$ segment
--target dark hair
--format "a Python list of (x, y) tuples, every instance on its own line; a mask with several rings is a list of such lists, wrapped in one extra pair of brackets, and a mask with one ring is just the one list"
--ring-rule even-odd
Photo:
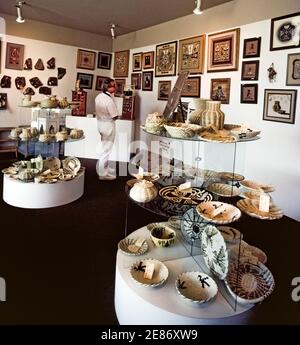
[(102, 88), (103, 92), (107, 91), (110, 86), (111, 83), (114, 82), (114, 79), (108, 77), (104, 79), (102, 84)]

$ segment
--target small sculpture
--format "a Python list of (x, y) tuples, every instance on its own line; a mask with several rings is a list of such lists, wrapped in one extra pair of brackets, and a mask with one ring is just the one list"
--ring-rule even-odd
[(33, 87), (38, 88), (43, 85), (43, 84), (38, 77), (34, 77), (28, 80), (30, 81), (30, 82)]
[(269, 67), (267, 71), (268, 71), (268, 75), (269, 79), (270, 82), (274, 82), (276, 81), (276, 77), (277, 73), (274, 68), (274, 63), (272, 63), (270, 67)]
[(34, 67), (36, 68), (34, 69), (40, 70), (44, 70), (44, 66), (43, 62), (41, 58), (39, 58)]
[(58, 81), (56, 77), (49, 77), (48, 80), (47, 85), (50, 86), (56, 86), (58, 85)]
[(58, 78), (59, 80), (63, 78), (66, 73), (66, 69), (61, 67), (58, 67)]
[(10, 88), (11, 86), (11, 77), (9, 76), (4, 75), (1, 80), (1, 88)]
[(47, 61), (47, 68), (50, 69), (55, 69), (55, 58), (53, 57)]
[(39, 88), (39, 93), (42, 94), (47, 95), (51, 95), (51, 88), (43, 86)]
[(32, 60), (31, 58), (27, 58), (25, 61), (24, 68), (24, 70), (32, 70)]
[(26, 95), (35, 95), (35, 91), (30, 87), (28, 87), (24, 90), (23, 94)]
[(25, 77), (16, 77), (15, 80), (15, 85), (18, 90), (22, 89), (24, 88), (26, 84)]

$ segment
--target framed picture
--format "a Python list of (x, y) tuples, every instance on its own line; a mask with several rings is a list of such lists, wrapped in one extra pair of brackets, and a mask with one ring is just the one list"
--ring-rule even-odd
[(257, 104), (258, 88), (258, 84), (242, 84), (241, 87), (241, 93), (240, 102), (243, 103)]
[(176, 75), (176, 71), (177, 51), (177, 41), (166, 43), (159, 45), (156, 46), (156, 54), (155, 75), (157, 77), (172, 76)]
[(78, 49), (77, 52), (77, 63), (76, 67), (82, 69), (86, 69), (93, 70), (95, 69), (96, 53), (96, 52), (86, 50)]
[(128, 77), (129, 59), (129, 50), (124, 50), (126, 51), (119, 51), (114, 53), (114, 77)]
[(102, 87), (103, 81), (108, 77), (102, 76), (98, 76), (97, 75), (96, 80), (95, 90), (102, 91)]
[(131, 76), (131, 85), (132, 85), (134, 89), (138, 90), (141, 89), (141, 73), (132, 73)]
[(141, 71), (142, 69), (142, 57), (143, 53), (136, 53), (134, 54), (133, 55), (133, 60), (132, 67), (132, 71)]
[(296, 106), (297, 90), (281, 89), (265, 89), (263, 118), (264, 120), (280, 122), (294, 124), (295, 120), (295, 112)]
[(112, 54), (103, 52), (98, 52), (98, 55), (97, 68), (102, 69), (111, 69), (111, 64)]
[(114, 95), (116, 96), (114, 97), (122, 97), (124, 92), (125, 82), (126, 84), (126, 79), (115, 79), (116, 90)]
[(241, 80), (258, 80), (259, 68), (259, 60), (254, 60), (252, 61), (243, 61), (242, 64)]
[(192, 78), (187, 78), (187, 79), (184, 84), (181, 94), (181, 97), (200, 97), (200, 84), (201, 80), (200, 77), (190, 77)]
[(189, 71), (190, 74), (195, 74), (204, 73), (205, 44), (205, 35), (200, 35), (202, 36), (198, 36), (181, 40), (179, 42), (179, 57), (178, 72), (185, 71)]
[(152, 91), (153, 87), (153, 71), (147, 71), (142, 73), (142, 90), (145, 91)]
[(7, 42), (6, 47), (6, 57), (5, 68), (10, 69), (22, 70), (23, 69), (24, 51), (24, 45), (23, 45)]
[(261, 37), (257, 37), (259, 38), (252, 38), (246, 39), (244, 40), (243, 53), (243, 58), (249, 58), (260, 57), (261, 39)]
[(234, 29), (209, 35), (208, 36), (208, 57), (207, 72), (211, 72), (230, 71), (238, 70), (239, 54), (240, 28)]
[(7, 109), (7, 93), (0, 93), (0, 110), (4, 110)]
[(300, 53), (297, 53), (293, 54), (289, 54), (287, 58), (287, 68), (286, 85), (291, 85), (300, 86)]
[(295, 48), (300, 46), (300, 34), (299, 36), (300, 28), (300, 12), (291, 14), (274, 18), (271, 19), (270, 47), (271, 51), (284, 49), (288, 49)]
[(77, 79), (75, 80), (80, 80), (80, 88), (88, 89), (92, 89), (93, 81), (93, 74), (77, 73)]
[(229, 104), (230, 98), (230, 89), (231, 79), (229, 78), (224, 78), (222, 79), (211, 79), (211, 87), (210, 98), (213, 100), (217, 101), (221, 101), (222, 104)]
[(145, 69), (150, 69), (154, 68), (154, 51), (149, 51), (151, 52), (147, 52), (143, 53), (142, 58), (142, 68)]
[(158, 100), (163, 100), (167, 101), (170, 95), (171, 91), (171, 81), (159, 81), (158, 84)]

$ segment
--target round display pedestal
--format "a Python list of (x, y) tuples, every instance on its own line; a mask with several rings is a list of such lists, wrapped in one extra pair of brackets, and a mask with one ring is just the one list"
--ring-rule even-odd
[(69, 181), (59, 181), (56, 183), (38, 183), (30, 182), (26, 183), (21, 181), (10, 178), (3, 174), (3, 200), (8, 204), (17, 207), (30, 209), (47, 208), (64, 205), (72, 202), (78, 199), (83, 195), (84, 189), (84, 173)]

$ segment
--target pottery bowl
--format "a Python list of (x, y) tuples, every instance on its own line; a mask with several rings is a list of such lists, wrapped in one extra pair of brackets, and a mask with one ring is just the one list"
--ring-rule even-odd
[(176, 232), (165, 224), (163, 223), (153, 223), (147, 228), (149, 229), (151, 234), (151, 238), (155, 246), (160, 247), (168, 247), (174, 244), (176, 236)]

